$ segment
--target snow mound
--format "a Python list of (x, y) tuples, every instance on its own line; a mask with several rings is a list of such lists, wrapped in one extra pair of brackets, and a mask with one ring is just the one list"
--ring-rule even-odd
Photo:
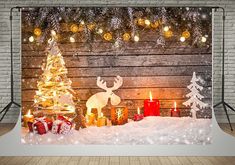
[(188, 117), (183, 117), (179, 118), (175, 117), (146, 117), (142, 120), (137, 122), (130, 122), (124, 125), (107, 127), (109, 126), (100, 127), (92, 126), (78, 131), (72, 130), (69, 134), (65, 135), (57, 135), (50, 132), (44, 135), (40, 135), (29, 133), (27, 129), (22, 128), (22, 135), (21, 142), (27, 144), (61, 144), (66, 145), (70, 144), (87, 145), (97, 144), (104, 145), (147, 145), (158, 144), (162, 145), (183, 144), (202, 144), (200, 145), (210, 144), (212, 140), (212, 123), (211, 119), (195, 119)]

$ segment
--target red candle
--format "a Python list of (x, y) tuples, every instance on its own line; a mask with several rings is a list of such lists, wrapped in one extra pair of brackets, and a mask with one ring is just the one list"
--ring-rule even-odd
[(143, 119), (144, 118), (143, 114), (140, 114), (140, 110), (138, 106), (137, 112), (138, 113), (134, 115), (134, 121), (139, 121)]
[(150, 91), (150, 99), (146, 99), (144, 102), (144, 116), (160, 116), (160, 104), (159, 100), (155, 99), (152, 99), (152, 95)]
[(176, 102), (174, 102), (174, 108), (171, 109), (171, 117), (180, 117), (180, 110), (176, 108)]

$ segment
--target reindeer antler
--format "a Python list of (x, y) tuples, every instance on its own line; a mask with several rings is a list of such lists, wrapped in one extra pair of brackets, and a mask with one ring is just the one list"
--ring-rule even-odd
[(117, 90), (121, 85), (122, 87), (123, 82), (123, 78), (119, 76), (118, 75), (115, 79), (114, 84), (112, 88), (110, 88), (112, 91)]
[(108, 89), (106, 85), (106, 82), (103, 80), (101, 80), (101, 77), (97, 77), (97, 86), (101, 88), (102, 89), (107, 90)]

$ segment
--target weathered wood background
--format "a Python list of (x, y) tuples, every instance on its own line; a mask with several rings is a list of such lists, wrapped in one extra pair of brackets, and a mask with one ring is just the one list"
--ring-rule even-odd
[[(63, 42), (59, 44), (61, 50), (68, 70), (68, 76), (72, 81), (72, 88), (79, 94), (84, 112), (86, 111), (85, 102), (90, 96), (102, 90), (96, 86), (96, 77), (100, 76), (106, 81), (108, 86), (112, 86), (115, 75), (121, 75), (124, 81), (123, 86), (115, 92), (122, 100), (121, 105), (127, 106), (129, 110), (130, 119), (136, 111), (137, 107), (143, 108), (143, 103), (144, 99), (149, 98), (149, 91), (151, 91), (154, 98), (160, 99), (162, 116), (168, 116), (173, 105), (173, 102), (176, 101), (178, 106), (181, 110), (181, 114), (185, 116), (189, 115), (189, 109), (182, 105), (186, 99), (186, 94), (190, 92), (187, 87), (190, 83), (193, 71), (202, 79), (201, 84), (205, 89), (201, 92), (205, 97), (204, 102), (207, 102), (211, 107), (212, 93), (212, 55), (211, 47), (192, 48), (181, 43), (167, 41), (166, 46), (163, 48), (156, 43), (158, 37), (155, 31), (150, 31), (141, 34), (139, 43), (130, 42), (125, 44), (123, 51), (118, 53), (113, 48), (113, 44), (102, 40), (98, 39), (91, 44), (93, 50), (89, 51), (89, 46), (83, 42), (74, 42), (76, 43)], [(39, 45), (31, 43), (23, 42), (22, 47), (22, 96), (23, 114), (30, 108), (32, 108), (34, 94), (37, 89), (37, 81), (42, 72), (41, 65), (46, 59), (45, 48), (47, 44)], [(211, 108), (208, 108), (197, 113), (199, 117), (211, 118)], [(110, 104), (103, 109), (104, 115), (110, 116)], [(22, 36), (28, 36), (23, 30)]]

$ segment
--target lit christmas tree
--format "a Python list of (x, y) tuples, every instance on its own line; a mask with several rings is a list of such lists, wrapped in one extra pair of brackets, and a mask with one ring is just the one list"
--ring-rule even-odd
[(75, 110), (75, 104), (73, 100), (76, 93), (72, 90), (71, 85), (71, 81), (67, 76), (68, 71), (67, 70), (63, 57), (55, 39), (55, 33), (53, 30), (51, 34), (51, 39), (49, 39), (48, 44), (49, 44), (46, 50), (47, 54), (47, 58), (46, 62), (42, 66), (43, 73), (40, 77), (37, 85), (38, 89), (35, 96), (34, 97), (34, 107), (39, 110), (48, 110), (67, 111), (74, 112)]
[(199, 108), (204, 108), (208, 105), (207, 104), (201, 101), (204, 97), (205, 96), (203, 96), (198, 92), (200, 91), (204, 88), (203, 87), (197, 84), (197, 80), (198, 81), (200, 80), (196, 77), (196, 73), (194, 72), (193, 71), (193, 76), (191, 80), (191, 84), (188, 86), (186, 87), (192, 91), (185, 96), (189, 98), (191, 98), (182, 104), (188, 107), (189, 105), (191, 109), (191, 112), (192, 116), (195, 120), (197, 118), (196, 116), (196, 112), (200, 110)]

